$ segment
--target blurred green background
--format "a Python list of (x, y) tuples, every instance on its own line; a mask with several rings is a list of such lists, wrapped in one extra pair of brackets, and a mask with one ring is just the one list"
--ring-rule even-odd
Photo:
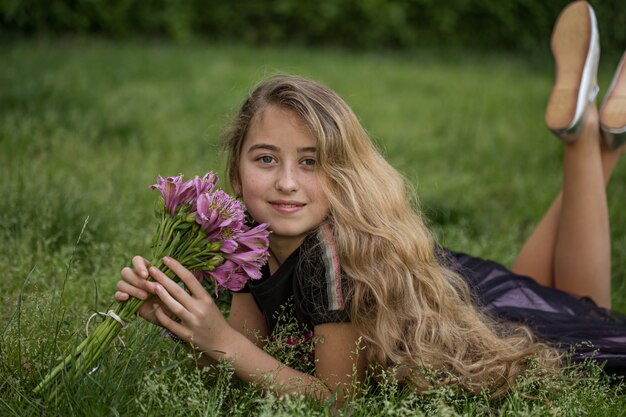
[[(329, 45), (371, 49), (446, 46), (517, 50), (532, 50), (546, 46), (555, 18), (568, 0), (541, 1), (537, 0), (340, 0), (311, 1), (289, 0), (248, 0), (234, 1), (212, 0), (69, 0), (48, 1), (27, 0), (0, 0), (1, 34), (7, 37), (25, 35), (96, 34), (118, 38), (129, 36), (153, 36), (183, 41), (200, 38), (216, 41), (233, 41), (257, 44)], [(620, 51), (626, 43), (626, 8), (622, 0), (591, 1), (601, 25), (600, 32), (605, 50)]]

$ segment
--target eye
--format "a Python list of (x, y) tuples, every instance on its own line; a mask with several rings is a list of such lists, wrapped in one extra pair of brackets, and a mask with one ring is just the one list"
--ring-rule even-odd
[(301, 161), (302, 164), (308, 166), (315, 166), (316, 164), (316, 160), (312, 158), (307, 158)]
[(275, 161), (274, 157), (267, 155), (263, 155), (259, 157), (256, 160), (264, 164), (270, 164), (274, 162)]

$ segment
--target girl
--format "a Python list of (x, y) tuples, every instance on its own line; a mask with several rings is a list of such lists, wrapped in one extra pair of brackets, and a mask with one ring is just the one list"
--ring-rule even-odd
[[(410, 205), (403, 179), (380, 155), (346, 103), (327, 87), (299, 77), (275, 76), (262, 83), (250, 94), (225, 135), (230, 183), (255, 221), (270, 223), (270, 258), (259, 281), (250, 281), (244, 290), (234, 294), (227, 322), (208, 293), (189, 271), (172, 259), (163, 260), (187, 286), (189, 294), (140, 257), (133, 258), (133, 268), (123, 268), (115, 299), (121, 302), (133, 296), (147, 301), (138, 313), (187, 342), (208, 362), (229, 361), (238, 377), (279, 393), (303, 392), (323, 399), (336, 392), (341, 402), (356, 379), (363, 380), (367, 370), (395, 368), (397, 377), (419, 390), (429, 386), (431, 371), (438, 373), (439, 383), (456, 385), (475, 393), (487, 388), (495, 397), (507, 391), (534, 360), (547, 370), (558, 367), (561, 355), (553, 346), (566, 347), (589, 339), (595, 347), (577, 347), (575, 359), (596, 353), (613, 371), (626, 367), (626, 324), (607, 310), (610, 300), (610, 250), (608, 219), (604, 186), (624, 149), (618, 146), (619, 133), (626, 125), (626, 112), (619, 96), (626, 90), (626, 70), (621, 66), (600, 113), (601, 134), (594, 99), (598, 46), (593, 11), (584, 1), (569, 6), (560, 17), (553, 34), (553, 49), (557, 64), (557, 80), (545, 115), (549, 127), (565, 139), (564, 187), (518, 256), (511, 273), (500, 265), (438, 247), (423, 220)], [(297, 321), (305, 335), (312, 331), (316, 371), (311, 375), (286, 366), (263, 351), (262, 337), (272, 334), (283, 305), (292, 305), (288, 311)]]

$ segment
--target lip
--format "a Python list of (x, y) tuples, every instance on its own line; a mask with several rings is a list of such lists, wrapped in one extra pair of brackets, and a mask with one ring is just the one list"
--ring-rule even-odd
[(297, 212), (303, 209), (307, 205), (300, 202), (295, 201), (281, 200), (275, 200), (268, 202), (274, 209), (280, 213), (285, 214), (289, 214)]

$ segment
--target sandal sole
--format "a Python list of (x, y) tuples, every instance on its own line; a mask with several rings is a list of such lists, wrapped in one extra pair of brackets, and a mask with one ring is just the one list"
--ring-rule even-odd
[(612, 87), (604, 101), (600, 113), (600, 123), (604, 129), (619, 131), (626, 131), (626, 52), (622, 58), (615, 76), (612, 82)]
[(590, 8), (586, 2), (580, 1), (571, 4), (565, 8), (558, 18), (554, 28), (551, 40), (551, 47), (556, 65), (556, 78), (546, 110), (545, 118), (547, 126), (553, 130), (565, 130), (571, 128), (576, 115), (579, 92), (585, 64), (591, 47), (592, 28)]

